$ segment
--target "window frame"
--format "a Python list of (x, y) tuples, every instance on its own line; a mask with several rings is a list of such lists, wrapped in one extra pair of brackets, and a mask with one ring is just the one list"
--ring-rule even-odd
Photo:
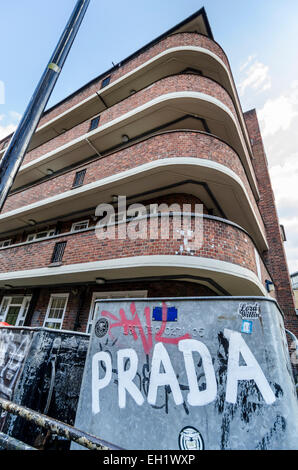
[[(63, 257), (65, 252), (66, 244), (67, 246), (67, 241), (63, 241), (55, 243), (52, 254), (51, 260), (51, 264), (62, 263)], [(64, 246), (61, 258), (57, 260), (55, 260), (55, 253), (57, 249), (58, 245), (64, 245)]]
[[(6, 322), (7, 317), (8, 313), (10, 307), (18, 306), (19, 307), (20, 305), (20, 309), (18, 315), (16, 319), (15, 325), (11, 325), (14, 326), (24, 326), (24, 324), (28, 311), (32, 297), (32, 295), (4, 295), (1, 301), (0, 307), (0, 321)], [(18, 297), (22, 298), (22, 302), (19, 304), (12, 303), (12, 299)], [(5, 308), (5, 310), (3, 314), (1, 313), (2, 311), (3, 305), (8, 298), (8, 302)]]
[[(7, 239), (0, 242), (0, 248), (4, 248), (12, 245), (12, 239)], [(3, 244), (7, 242), (8, 242), (10, 243), (6, 245)]]
[[(87, 168), (80, 170), (75, 173), (75, 176), (73, 181), (72, 188), (77, 188), (83, 185), (86, 174)], [(79, 174), (83, 174), (82, 181), (76, 184), (76, 181)]]
[(90, 132), (98, 128), (100, 120), (100, 115), (98, 115), (91, 119), (89, 128), (89, 132)]
[(148, 290), (135, 290), (133, 291), (113, 291), (97, 292), (93, 292), (86, 328), (86, 333), (89, 334), (91, 333), (92, 325), (95, 314), (95, 301), (99, 299), (111, 299), (128, 298), (126, 299), (133, 298), (148, 298)]
[(102, 80), (101, 85), (101, 89), (102, 89), (109, 85), (110, 84), (111, 76), (112, 75), (110, 75), (106, 77)]
[[(54, 293), (50, 295), (50, 297), (47, 308), (46, 314), (44, 319), (43, 326), (44, 328), (48, 328), (52, 330), (61, 330), (63, 325), (66, 310), (68, 303), (69, 297), (69, 293)], [(65, 304), (63, 308), (63, 313), (61, 318), (52, 318), (49, 316), (53, 300), (56, 298), (64, 298), (66, 299)], [(45, 325), (48, 323), (53, 323), (58, 324), (61, 326), (59, 328), (55, 328), (48, 326)]]
[(203, 76), (203, 74), (202, 70), (194, 68), (195, 67), (187, 67), (181, 71), (181, 74), (194, 74), (196, 75)]
[[(88, 219), (80, 221), (79, 221), (72, 224), (71, 228), (71, 232), (77, 232), (81, 230), (83, 230), (89, 228), (89, 224), (90, 220)], [(81, 224), (85, 224), (83, 223), (87, 223), (87, 226), (83, 229), (81, 229), (75, 230), (74, 226)]]
[[(52, 229), (48, 230), (44, 230), (39, 232), (33, 233), (27, 235), (27, 242), (31, 242), (37, 240), (42, 240), (50, 237), (55, 235), (55, 229)], [(36, 237), (42, 233), (46, 233), (48, 234), (44, 237), (39, 237), (41, 238)], [(29, 237), (34, 237), (30, 240), (29, 241)]]

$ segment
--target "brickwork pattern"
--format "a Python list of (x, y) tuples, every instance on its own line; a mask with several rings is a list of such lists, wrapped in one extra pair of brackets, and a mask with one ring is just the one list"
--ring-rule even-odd
[[(163, 234), (161, 221), (159, 221), (159, 239), (150, 238), (132, 240), (128, 239), (122, 240), (98, 240), (93, 230), (75, 233), (68, 236), (62, 234), (58, 237), (38, 242), (5, 249), (0, 251), (0, 272), (18, 271), (41, 268), (50, 265), (55, 243), (65, 241), (67, 242), (63, 258), (63, 265), (67, 265), (112, 259), (117, 259), (138, 256), (161, 255), (178, 255), (181, 244), (181, 239), (162, 239), (160, 234)], [(254, 246), (253, 242), (245, 232), (234, 226), (213, 218), (203, 218), (203, 245), (199, 248), (195, 247), (193, 255), (232, 263), (248, 269), (257, 275)], [(170, 217), (170, 236), (177, 229)], [(194, 217), (191, 219), (191, 230), (195, 229)], [(144, 222), (147, 224), (148, 234), (150, 229), (149, 220)], [(181, 256), (190, 256), (185, 250)], [(266, 279), (270, 279), (268, 272)]]
[[(230, 97), (223, 87), (209, 78), (191, 74), (181, 74), (164, 78), (156, 82), (152, 85), (127, 98), (102, 112), (100, 119), (99, 128), (105, 124), (149, 102), (154, 99), (170, 93), (183, 92), (187, 91), (204, 93), (217, 99), (229, 108), (237, 120), (237, 115), (232, 101)], [(24, 165), (58, 148), (87, 133), (88, 133), (90, 125), (90, 118), (82, 123), (74, 127), (68, 131), (56, 137), (27, 153), (24, 159)]]
[[(214, 41), (203, 35), (195, 33), (179, 33), (170, 36), (162, 40), (133, 58), (111, 73), (111, 78), (110, 83), (112, 83), (118, 79), (146, 62), (167, 49), (183, 46), (194, 46), (201, 47), (210, 51), (217, 55), (225, 64), (229, 68), (228, 60), (222, 48)], [(104, 78), (110, 74), (108, 74), (99, 79), (95, 79), (89, 86), (85, 87), (80, 91), (44, 115), (40, 122), (40, 126), (41, 126), (90, 96), (100, 90), (101, 83)]]
[[(97, 159), (80, 168), (87, 168), (84, 184), (91, 183), (107, 177), (139, 166), (156, 160), (177, 157), (186, 157), (205, 159), (219, 163), (230, 169), (241, 178), (253, 207), (255, 214), (264, 233), (265, 229), (259, 210), (250, 186), (240, 159), (234, 150), (220, 139), (203, 133), (192, 131), (173, 131), (153, 136), (143, 141), (111, 154), (101, 159)], [(71, 189), (77, 168), (9, 196), (2, 211), (4, 213), (64, 192)]]

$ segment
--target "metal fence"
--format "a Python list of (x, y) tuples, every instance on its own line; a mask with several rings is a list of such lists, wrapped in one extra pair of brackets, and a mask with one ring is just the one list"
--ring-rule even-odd
[[(20, 416), (30, 422), (32, 422), (44, 429), (53, 435), (53, 433), (66, 439), (74, 442), (90, 450), (124, 450), (111, 443), (105, 441), (97, 437), (84, 432), (72, 426), (66, 424), (30, 409), (16, 404), (10, 401), (0, 398), (0, 408), (9, 413)], [(5, 434), (0, 434), (0, 447), (4, 447), (7, 450), (36, 450), (36, 449)]]

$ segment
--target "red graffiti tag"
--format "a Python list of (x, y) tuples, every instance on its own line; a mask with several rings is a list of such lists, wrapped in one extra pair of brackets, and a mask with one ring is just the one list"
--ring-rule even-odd
[[(148, 331), (147, 336), (142, 325), (138, 314), (136, 310), (136, 306), (133, 301), (130, 305), (130, 311), (131, 319), (128, 318), (123, 308), (119, 309), (119, 318), (115, 315), (107, 311), (101, 311), (102, 316), (106, 317), (115, 322), (110, 323), (109, 334), (112, 336), (111, 332), (112, 328), (118, 327), (123, 328), (123, 333), (127, 336), (130, 332), (134, 340), (137, 341), (140, 336), (145, 354), (149, 354), (153, 346), (152, 331), (150, 309), (147, 305), (144, 310), (144, 315)], [(160, 342), (168, 344), (178, 344), (179, 341), (192, 338), (189, 334), (174, 338), (169, 338), (163, 337), (167, 324), (167, 307), (164, 301), (162, 304), (162, 323), (159, 331), (155, 334), (154, 338), (156, 342)]]

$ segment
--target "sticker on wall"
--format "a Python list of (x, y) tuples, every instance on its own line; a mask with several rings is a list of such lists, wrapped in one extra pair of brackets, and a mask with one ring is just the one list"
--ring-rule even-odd
[(239, 304), (238, 313), (242, 319), (258, 319), (261, 315), (260, 306), (258, 303), (252, 304), (245, 303), (241, 303)]
[(252, 332), (253, 326), (253, 322), (249, 320), (243, 320), (242, 322), (241, 331), (242, 333), (251, 334)]
[[(178, 311), (176, 307), (166, 307), (166, 315), (167, 313), (166, 320), (168, 322), (172, 322), (177, 321), (178, 317)], [(152, 320), (155, 321), (162, 321), (163, 319), (163, 308), (161, 307), (154, 307), (153, 309), (153, 313)]]
[(179, 446), (180, 450), (204, 450), (204, 442), (202, 437), (200, 433), (196, 428), (190, 426), (186, 427), (185, 427), (180, 431), (179, 436)]
[(100, 338), (104, 337), (107, 333), (109, 329), (109, 323), (107, 319), (105, 318), (101, 318), (96, 322), (95, 327), (95, 335)]

